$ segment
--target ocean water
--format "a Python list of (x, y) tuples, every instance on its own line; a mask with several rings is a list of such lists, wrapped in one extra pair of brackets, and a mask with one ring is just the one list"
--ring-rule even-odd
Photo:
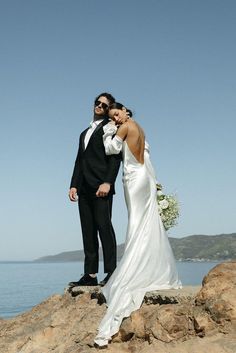
[[(9, 318), (26, 311), (30, 309), (35, 305), (41, 302), (53, 294), (62, 294), (69, 281), (78, 280), (83, 272), (83, 262), (51, 263), (16, 262), (0, 262), (0, 318)], [(218, 263), (211, 262), (177, 262), (177, 266), (181, 280), (184, 285), (200, 285), (204, 276), (212, 268)], [(99, 280), (103, 279), (103, 264), (100, 262), (100, 271), (98, 275)]]

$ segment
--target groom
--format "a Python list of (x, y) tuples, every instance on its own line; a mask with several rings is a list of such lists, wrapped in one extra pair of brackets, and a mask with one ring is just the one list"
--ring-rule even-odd
[(98, 233), (100, 238), (103, 251), (104, 263), (104, 272), (108, 274), (99, 285), (105, 285), (116, 267), (116, 242), (115, 235), (111, 220), (113, 194), (115, 193), (114, 186), (115, 180), (117, 176), (121, 160), (121, 155), (116, 155), (106, 156), (103, 142), (103, 126), (108, 123), (108, 114), (109, 106), (116, 101), (110, 93), (102, 93), (95, 98), (94, 107), (94, 116), (89, 128), (83, 131), (80, 136), (79, 147), (70, 186), (69, 196), (70, 200), (74, 202), (78, 200), (84, 250), (85, 255), (84, 270), (84, 275), (76, 282), (69, 282), (69, 287), (80, 286), (92, 286), (98, 284), (97, 280), (98, 264), (99, 260), (98, 251), (99, 248)]

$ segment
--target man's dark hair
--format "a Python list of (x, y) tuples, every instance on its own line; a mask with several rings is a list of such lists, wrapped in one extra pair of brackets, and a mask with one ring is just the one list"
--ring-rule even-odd
[(109, 105), (113, 104), (115, 102), (115, 98), (109, 93), (105, 92), (100, 94), (95, 98), (95, 103), (100, 97), (104, 96), (102, 97), (106, 97), (109, 102)]

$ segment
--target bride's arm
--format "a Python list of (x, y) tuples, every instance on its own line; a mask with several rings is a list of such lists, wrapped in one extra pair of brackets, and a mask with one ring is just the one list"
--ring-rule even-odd
[[(127, 133), (127, 129), (128, 129), (126, 124), (122, 124), (119, 128), (119, 131), (117, 128), (114, 124), (110, 123), (109, 123), (103, 127), (104, 133), (103, 137), (103, 141), (105, 149), (106, 154), (108, 155), (115, 154), (119, 154), (122, 149), (122, 143), (123, 141), (126, 137)], [(114, 137), (112, 136), (116, 133)]]

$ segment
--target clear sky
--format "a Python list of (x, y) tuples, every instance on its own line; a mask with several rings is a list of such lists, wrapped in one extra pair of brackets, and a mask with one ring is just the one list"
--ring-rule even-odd
[[(236, 99), (236, 2), (232, 0), (123, 0), (116, 1), (67, 0), (9, 0), (0, 2), (0, 120), (0, 163), (1, 167), (0, 200), (1, 227), (0, 232), (0, 260), (30, 260), (42, 256), (82, 248), (80, 226), (77, 205), (68, 201), (68, 190), (77, 150), (80, 132), (86, 128), (92, 117), (93, 99), (99, 92), (108, 91), (134, 111), (136, 119), (145, 130), (158, 180), (164, 185), (166, 193), (176, 192), (181, 203), (181, 215), (178, 226), (169, 231), (171, 236), (181, 237), (193, 234), (215, 234), (235, 232), (235, 202), (236, 198), (235, 183), (236, 165), (235, 161)], [(124, 242), (127, 219), (120, 174), (117, 181), (117, 193), (115, 197), (113, 217), (118, 243)]]

